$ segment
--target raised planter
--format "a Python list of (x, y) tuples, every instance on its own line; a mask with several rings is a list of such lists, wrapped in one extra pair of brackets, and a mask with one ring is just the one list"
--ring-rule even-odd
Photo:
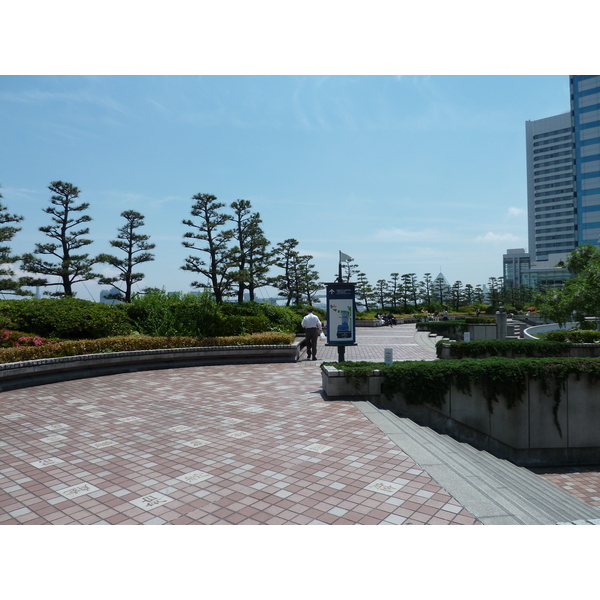
[(355, 322), (356, 327), (380, 327), (384, 325), (381, 321), (374, 319), (369, 320), (365, 319), (356, 319)]
[(300, 351), (299, 342), (286, 346), (231, 346), (166, 349), (105, 353), (35, 360), (0, 364), (0, 391), (4, 391), (63, 381), (121, 373), (216, 364), (291, 362), (298, 360)]
[(600, 397), (597, 385), (587, 375), (569, 376), (555, 416), (553, 412), (554, 398), (544, 393), (540, 381), (529, 379), (527, 389), (519, 404), (509, 408), (503, 398), (493, 405), (493, 413), (489, 410), (487, 401), (476, 386), (472, 386), (472, 395), (465, 394), (452, 385), (441, 408), (425, 405), (409, 405), (401, 394), (396, 394), (389, 400), (381, 392), (383, 377), (378, 371), (358, 381), (358, 386), (347, 378), (344, 373), (331, 366), (322, 366), (323, 391), (331, 399), (362, 399), (442, 433), (519, 465), (528, 466), (600, 464)]

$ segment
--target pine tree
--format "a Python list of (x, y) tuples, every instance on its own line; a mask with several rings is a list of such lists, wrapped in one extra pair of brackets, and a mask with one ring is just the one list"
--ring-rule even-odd
[[(18, 256), (12, 255), (11, 247), (8, 244), (13, 238), (16, 233), (22, 229), (13, 225), (22, 221), (24, 217), (14, 214), (8, 213), (8, 209), (0, 201), (0, 292), (24, 296), (33, 295), (30, 291), (23, 289), (23, 285), (35, 285), (35, 281), (28, 277), (15, 278), (15, 274), (12, 265), (19, 260)], [(4, 198), (0, 192), (0, 199)]]
[[(204, 275), (208, 280), (208, 284), (197, 281), (191, 282), (193, 287), (211, 289), (218, 304), (222, 304), (224, 297), (230, 289), (235, 279), (232, 256), (229, 244), (233, 236), (232, 231), (222, 229), (233, 218), (219, 210), (226, 205), (218, 202), (216, 196), (208, 194), (195, 194), (192, 199), (196, 202), (192, 205), (191, 214), (199, 219), (197, 223), (191, 220), (183, 220), (183, 224), (193, 229), (184, 234), (186, 241), (182, 242), (183, 246), (207, 254), (207, 262), (198, 256), (187, 256), (181, 269)], [(186, 240), (190, 239), (205, 242), (205, 245), (200, 245)]]
[(270, 243), (265, 237), (261, 225), (262, 221), (259, 213), (251, 213), (251, 203), (246, 200), (239, 200), (230, 204), (234, 211), (233, 220), (235, 224), (233, 231), (233, 241), (238, 244), (232, 249), (233, 276), (237, 284), (237, 301), (241, 303), (244, 299), (244, 293), (247, 289), (250, 301), (254, 301), (254, 294), (255, 290), (268, 284), (267, 274), (272, 263), (272, 254), (268, 249)]
[[(126, 222), (118, 231), (117, 239), (110, 241), (111, 246), (120, 250), (125, 253), (125, 257), (121, 258), (108, 254), (101, 254), (95, 259), (100, 263), (107, 263), (119, 270), (121, 275), (114, 277), (100, 277), (99, 283), (105, 285), (112, 285), (120, 293), (114, 297), (127, 303), (131, 301), (132, 285), (144, 279), (144, 273), (133, 273), (133, 268), (140, 264), (154, 260), (154, 255), (147, 251), (154, 249), (156, 245), (148, 242), (150, 236), (136, 233), (136, 229), (144, 225), (144, 216), (136, 211), (129, 210), (121, 213), (121, 217), (125, 218)], [(116, 282), (122, 282), (119, 286)]]
[[(52, 206), (42, 209), (52, 217), (53, 224), (38, 229), (54, 241), (46, 244), (36, 244), (34, 253), (26, 254), (22, 257), (22, 266), (25, 271), (45, 276), (59, 277), (60, 282), (52, 283), (45, 279), (38, 279), (37, 284), (44, 287), (62, 286), (63, 290), (52, 293), (53, 296), (75, 296), (72, 285), (100, 277), (91, 270), (97, 261), (85, 253), (76, 255), (76, 251), (88, 245), (92, 244), (92, 240), (85, 238), (89, 233), (88, 226), (78, 230), (74, 228), (92, 220), (90, 216), (82, 213), (89, 208), (89, 203), (75, 204), (81, 191), (69, 182), (53, 181), (48, 187), (54, 194), (50, 200)], [(44, 260), (35, 255), (53, 256), (56, 260)]]

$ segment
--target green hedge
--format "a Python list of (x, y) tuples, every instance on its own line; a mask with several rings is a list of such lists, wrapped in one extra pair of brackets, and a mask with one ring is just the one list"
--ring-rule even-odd
[(183, 336), (157, 337), (141, 335), (137, 336), (119, 336), (102, 339), (68, 341), (56, 342), (46, 345), (31, 347), (0, 348), (0, 363), (8, 363), (39, 359), (113, 352), (180, 348), (220, 346), (288, 345), (294, 341), (294, 334), (278, 332), (264, 332), (249, 335), (211, 338), (207, 337), (200, 338)]
[(9, 300), (0, 301), (0, 322), (4, 327), (29, 332), (38, 336), (68, 339), (77, 339), (86, 338), (93, 339), (118, 335), (128, 335), (133, 331), (131, 322), (125, 311), (118, 305), (107, 305), (76, 298), (60, 298)]
[(402, 394), (408, 404), (442, 407), (453, 383), (461, 392), (471, 395), (471, 384), (478, 384), (487, 402), (489, 411), (493, 414), (493, 404), (503, 397), (509, 408), (521, 402), (527, 388), (527, 379), (532, 378), (541, 382), (542, 390), (548, 395), (558, 432), (562, 435), (557, 415), (567, 376), (588, 374), (594, 382), (600, 381), (600, 359), (586, 358), (565, 358), (490, 358), (486, 360), (466, 359), (459, 361), (413, 361), (397, 362), (392, 364), (361, 362), (327, 363), (343, 371), (350, 380), (358, 384), (376, 368), (383, 375), (382, 392), (389, 398), (398, 393)]
[(579, 330), (573, 331), (567, 331), (561, 330), (559, 331), (551, 331), (546, 334), (546, 340), (555, 342), (566, 341), (574, 343), (595, 343), (600, 342), (600, 331), (583, 331)]
[(567, 355), (571, 344), (563, 342), (535, 340), (490, 339), (486, 340), (474, 340), (468, 343), (463, 341), (449, 342), (439, 341), (436, 345), (437, 358), (441, 357), (443, 345), (449, 345), (451, 357), (459, 359), (468, 358), (484, 358), (492, 356), (511, 357), (532, 357), (537, 356), (558, 357)]
[[(306, 311), (305, 307), (286, 307), (254, 302), (217, 304), (210, 294), (168, 294), (162, 290), (135, 297), (130, 304), (107, 305), (74, 298), (53, 298), (0, 301), (0, 329), (15, 330), (47, 338), (74, 339), (92, 339), (128, 335), (135, 332), (145, 335), (162, 337), (168, 336), (215, 337), (244, 335), (254, 333), (273, 331), (288, 333), (303, 331), (300, 323)], [(324, 311), (314, 310), (323, 319)]]

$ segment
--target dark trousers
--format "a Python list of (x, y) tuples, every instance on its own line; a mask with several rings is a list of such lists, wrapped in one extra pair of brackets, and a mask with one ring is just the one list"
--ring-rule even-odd
[(306, 340), (307, 354), (308, 358), (316, 358), (317, 354), (317, 342), (319, 333), (317, 328), (308, 328), (306, 331)]

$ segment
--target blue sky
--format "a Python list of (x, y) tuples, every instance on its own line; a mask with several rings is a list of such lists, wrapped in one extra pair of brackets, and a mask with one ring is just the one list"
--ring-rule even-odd
[[(109, 251), (124, 210), (135, 209), (146, 216), (144, 231), (156, 245), (154, 262), (145, 264), (143, 285), (187, 291), (195, 275), (180, 269), (189, 252), (181, 244), (194, 193), (210, 193), (226, 204), (245, 198), (262, 216), (265, 233), (272, 244), (295, 237), (303, 254), (311, 254), (322, 279), (330, 282), (337, 271), (338, 250), (352, 256), (373, 284), (393, 272), (437, 275), (440, 269), (451, 283), (457, 280), (475, 285), (502, 274), (502, 254), (507, 248), (526, 247), (525, 122), (569, 110), (568, 76), (0, 76), (0, 181), (5, 206), (26, 218), (12, 245), (16, 252), (32, 251), (36, 241), (45, 241), (38, 228), (50, 222), (42, 209), (49, 205), (48, 183), (55, 180), (69, 181), (81, 189), (81, 200), (90, 203), (92, 254)], [(89, 282), (80, 297), (98, 296), (97, 287)]]

